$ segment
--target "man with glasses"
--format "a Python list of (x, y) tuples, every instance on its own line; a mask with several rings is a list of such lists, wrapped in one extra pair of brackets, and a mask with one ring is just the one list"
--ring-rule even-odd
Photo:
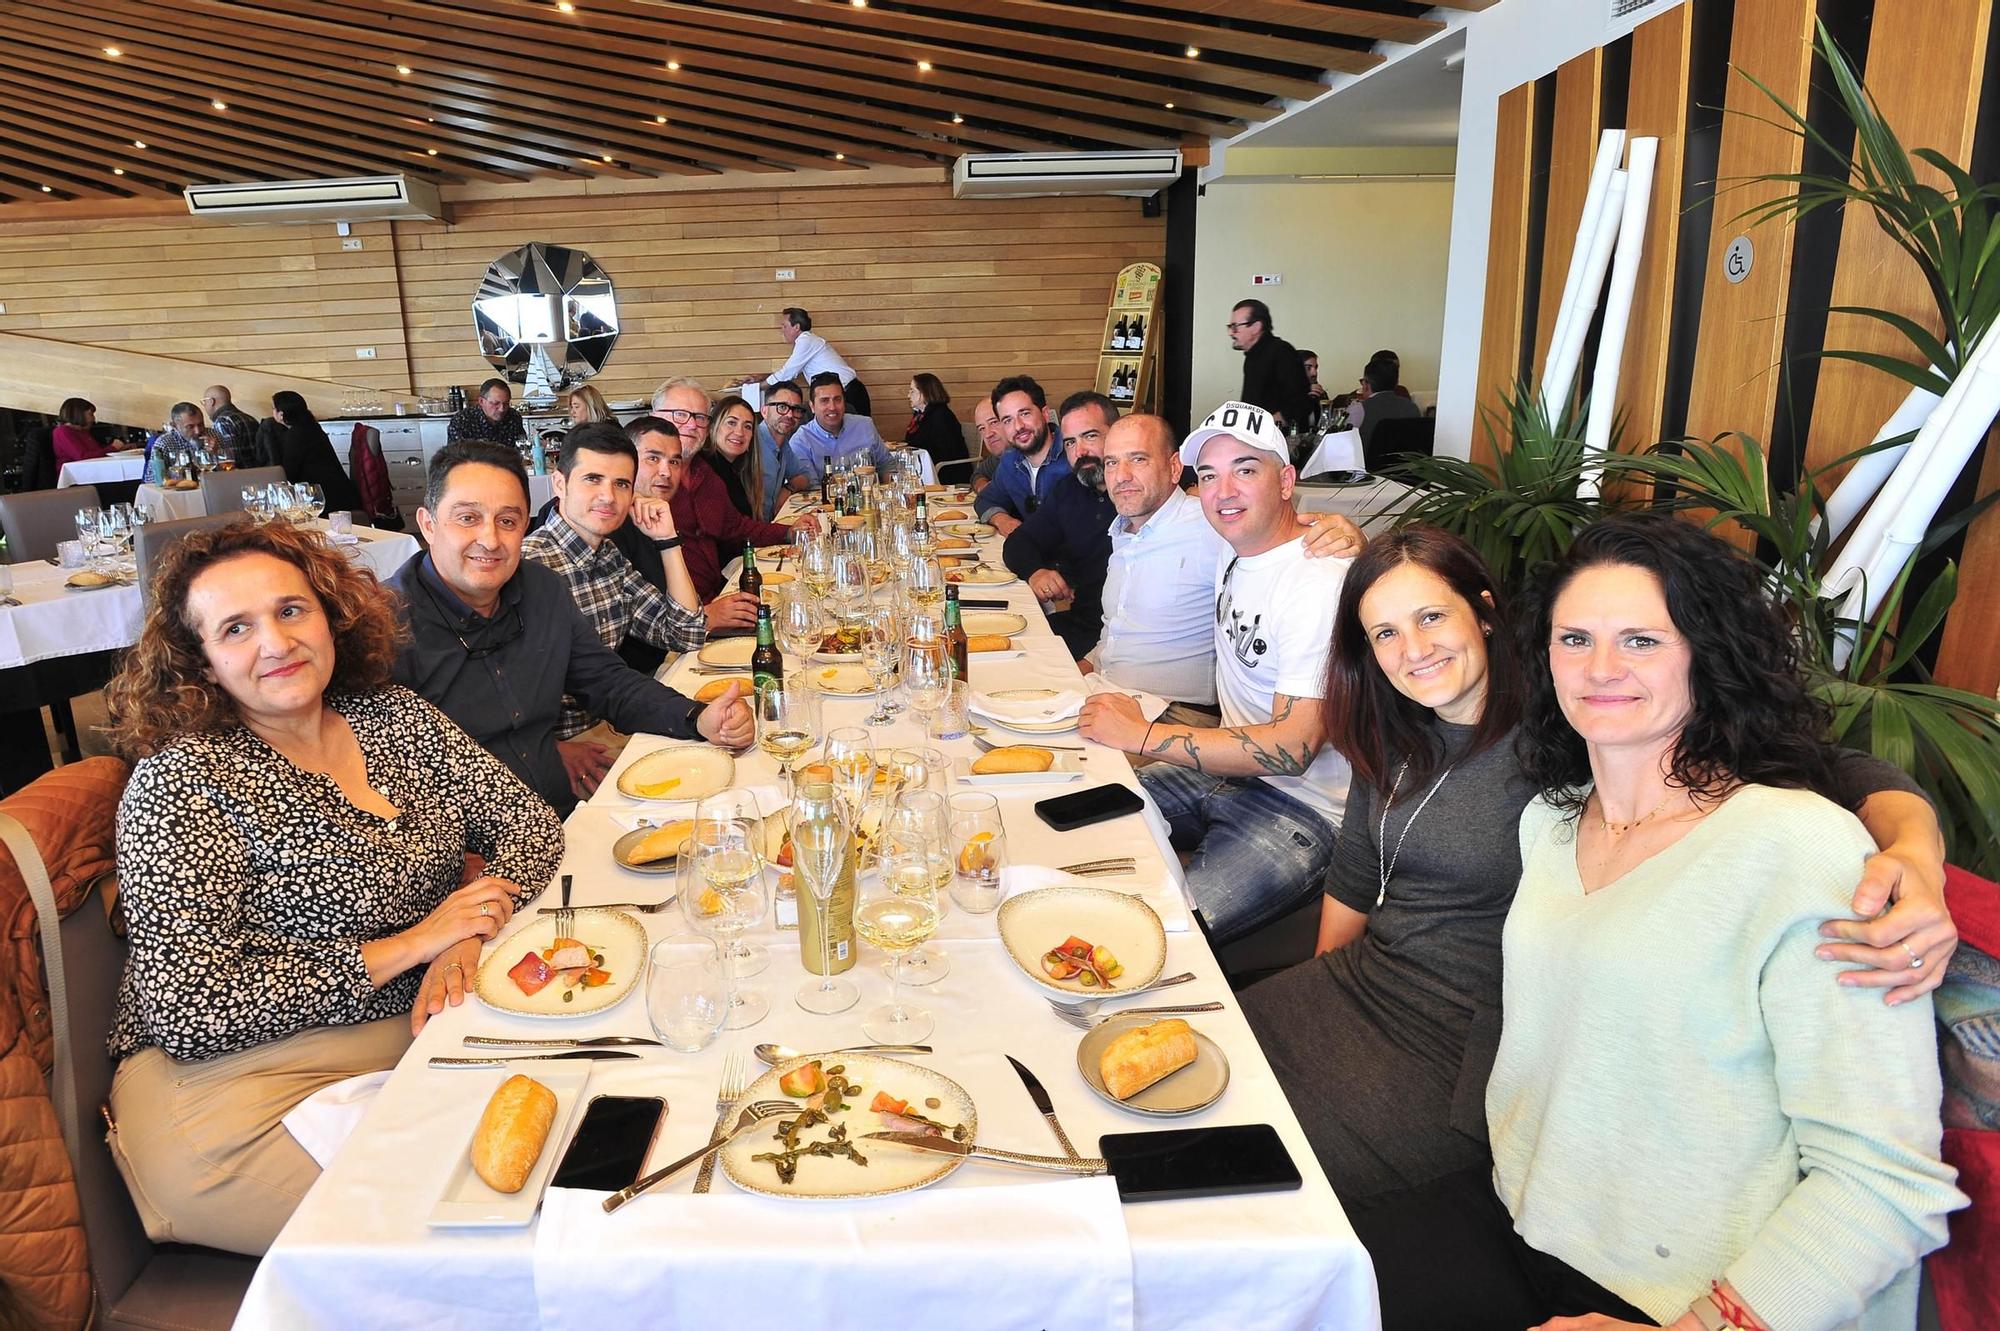
[(1054, 490), (1071, 469), (1057, 443), (1046, 410), (1046, 395), (1040, 384), (1028, 375), (1004, 378), (990, 394), (999, 426), (1011, 445), (997, 465), (993, 481), (976, 494), (975, 512), (1004, 536), (1011, 534)]
[[(718, 597), (724, 584), (722, 567), (739, 554), (746, 541), (757, 546), (787, 543), (792, 535), (789, 527), (758, 521), (734, 507), (719, 475), (711, 467), (696, 464), (696, 457), (707, 438), (712, 416), (712, 401), (705, 387), (690, 377), (674, 377), (660, 384), (653, 398), (655, 413), (677, 427), (684, 459), (680, 478), (670, 501), (674, 524), (682, 538), (682, 552), (699, 596), (706, 603)], [(809, 518), (800, 520), (810, 528), (815, 525)]]
[(805, 397), (795, 382), (787, 380), (770, 386), (764, 391), (761, 418), (756, 430), (764, 492), (758, 517), (765, 521), (773, 520), (789, 481), (798, 478), (800, 482), (796, 489), (805, 489), (804, 473), (789, 448), (790, 441), (806, 419)]
[(413, 557), (388, 580), (399, 595), (410, 638), (399, 653), (394, 677), (435, 705), (565, 815), (581, 794), (557, 748), (556, 729), (566, 693), (623, 731), (705, 739), (726, 748), (743, 749), (755, 738), (750, 708), (733, 688), (714, 703), (701, 705), (629, 668), (601, 640), (556, 572), (521, 559), (528, 518), (527, 476), (514, 449), (477, 440), (449, 444), (432, 459), (418, 523), (429, 550)]
[(1308, 421), (1311, 408), (1310, 390), (1298, 351), (1288, 342), (1275, 334), (1269, 308), (1259, 299), (1240, 301), (1231, 312), (1226, 328), (1233, 348), (1245, 353), (1243, 386), (1238, 400), (1266, 408), (1276, 416), (1281, 427), (1302, 425)]
[(1026, 581), (1042, 603), (1069, 601), (1068, 607), (1048, 615), (1049, 627), (1063, 638), (1073, 657), (1081, 658), (1097, 644), (1102, 622), (1102, 592), (1112, 545), (1109, 527), (1117, 513), (1106, 491), (1103, 463), (1106, 436), (1118, 418), (1118, 408), (1108, 397), (1090, 390), (1072, 394), (1058, 410), (1069, 474), (1055, 482), (1047, 498), (1006, 536), (1001, 557), (1008, 568)]
[(837, 373), (829, 371), (814, 376), (809, 383), (809, 404), (813, 418), (801, 426), (791, 440), (794, 473), (787, 482), (796, 493), (818, 488), (827, 469), (836, 461), (850, 459), (872, 463), (880, 476), (888, 473), (892, 458), (871, 418), (849, 414), (845, 393)]
[(506, 380), (495, 377), (482, 382), (476, 399), (450, 417), (447, 428), (447, 441), (477, 440), (512, 446), (527, 439), (526, 431), (520, 414), (511, 407), (511, 390)]

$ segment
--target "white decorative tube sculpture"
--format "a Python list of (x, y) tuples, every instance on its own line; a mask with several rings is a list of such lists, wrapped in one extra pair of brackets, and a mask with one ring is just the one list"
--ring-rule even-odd
[[(1910, 441), (1865, 455), (1857, 459), (1825, 502), (1825, 519), (1829, 540), (1837, 540), (1867, 505), (1910, 449)], [(1914, 387), (1873, 439), (1875, 443), (1920, 429), (1940, 402), (1939, 395), (1924, 389)]]
[[(1599, 347), (1593, 375), (1585, 433), (1586, 448), (1597, 454), (1609, 449), (1623, 355), (1647, 227), (1659, 140), (1655, 137), (1640, 137), (1629, 140), (1625, 172), (1626, 184)], [(1593, 466), (1583, 475), (1578, 492), (1590, 498), (1598, 494), (1601, 468)]]
[[(1602, 131), (1577, 229), (1577, 240), (1573, 248), (1548, 345), (1551, 358), (1565, 332), (1578, 289), (1583, 280), (1589, 237), (1595, 234), (1613, 173), (1624, 150), (1625, 132), (1619, 128)], [(1551, 415), (1558, 409), (1551, 406)]]
[(1629, 184), (1626, 172), (1615, 170), (1607, 187), (1595, 233), (1579, 240), (1585, 247), (1584, 273), (1567, 319), (1563, 321), (1561, 342), (1552, 342), (1544, 371), (1543, 386), (1545, 407), (1552, 420), (1560, 414), (1573, 385), (1592, 318), (1598, 304), (1623, 213), (1623, 201)]

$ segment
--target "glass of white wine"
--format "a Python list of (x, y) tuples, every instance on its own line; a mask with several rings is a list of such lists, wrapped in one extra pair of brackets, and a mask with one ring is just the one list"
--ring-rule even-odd
[(796, 794), (794, 770), (800, 759), (818, 742), (820, 735), (820, 694), (810, 686), (804, 673), (800, 671), (789, 681), (766, 681), (756, 689), (754, 707), (758, 743), (760, 748), (778, 762), (786, 778), (788, 802)]
[(764, 920), (768, 907), (761, 850), (761, 821), (736, 817), (736, 804), (702, 802), (681, 858), (682, 866), (691, 863), (701, 883), (684, 882), (678, 895), (690, 927), (717, 938), (730, 993), (726, 1028), (739, 1029), (758, 1024), (769, 1012), (769, 1002), (762, 993), (745, 989), (741, 983), (741, 935)]
[(921, 1041), (933, 1031), (935, 1022), (930, 1011), (903, 1002), (901, 959), (931, 938), (938, 928), (938, 890), (931, 873), (935, 834), (922, 820), (893, 817), (884, 831), (880, 874), (868, 876), (857, 884), (855, 930), (864, 941), (890, 954), (890, 1002), (865, 1014), (861, 1027), (870, 1039), (889, 1044)]
[[(758, 855), (760, 873), (750, 882), (768, 902), (769, 892), (765, 873), (769, 868), (762, 831), (764, 822), (755, 795), (745, 789), (728, 789), (709, 796), (697, 804), (696, 833), (706, 823), (735, 822), (745, 827), (744, 845)], [(734, 978), (741, 979), (759, 975), (769, 967), (771, 951), (764, 944), (747, 941), (742, 935), (761, 921), (761, 916), (732, 931), (727, 940), (728, 956)], [(702, 872), (698, 861), (695, 866), (697, 873)]]
[(905, 643), (903, 666), (903, 681), (910, 706), (918, 715), (926, 735), (930, 734), (933, 715), (944, 699), (946, 690), (953, 677), (953, 664), (947, 645), (941, 640), (923, 640), (912, 638)]
[[(948, 912), (948, 892), (953, 870), (949, 841), (949, 810), (941, 785), (933, 786), (922, 778), (900, 790), (884, 820), (884, 829), (898, 828), (907, 839), (921, 838), (925, 848), (929, 887), (935, 896), (935, 907), (940, 919)], [(951, 966), (948, 954), (938, 947), (924, 944), (896, 958), (892, 963), (902, 984), (922, 986), (936, 983), (949, 973)], [(943, 773), (949, 760), (936, 750), (918, 750), (917, 757), (925, 772)]]
[(823, 759), (833, 773), (833, 784), (851, 825), (859, 827), (863, 811), (874, 789), (876, 767), (873, 739), (863, 726), (841, 726), (827, 731), (823, 749)]
[(822, 536), (809, 541), (799, 550), (799, 580), (815, 600), (826, 597), (833, 581), (833, 554), (830, 542)]
[(819, 647), (827, 629), (827, 621), (820, 611), (814, 595), (801, 583), (785, 587), (779, 602), (775, 630), (781, 646), (792, 661), (794, 671), (802, 671)]
[(914, 605), (925, 610), (942, 606), (946, 593), (946, 580), (942, 567), (935, 558), (926, 556), (912, 560), (907, 577), (907, 594)]

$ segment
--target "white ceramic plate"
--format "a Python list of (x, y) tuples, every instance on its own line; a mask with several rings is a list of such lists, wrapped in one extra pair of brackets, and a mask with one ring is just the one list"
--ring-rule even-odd
[(529, 951), (538, 954), (555, 939), (555, 914), (536, 915), (527, 926), (495, 943), (482, 961), (473, 980), (477, 998), (496, 1010), (539, 1018), (565, 1018), (601, 1012), (615, 1005), (636, 988), (646, 965), (647, 939), (643, 925), (634, 916), (618, 910), (578, 907), (575, 911), (575, 937), (601, 955), (612, 979), (597, 988), (576, 987), (569, 1002), (564, 1002), (561, 982), (555, 980), (531, 996), (524, 993), (507, 974)]
[(858, 697), (872, 695), (875, 687), (866, 669), (853, 665), (815, 665), (806, 672), (816, 688), (829, 696)]
[(1011, 586), (1021, 581), (1016, 575), (1003, 567), (974, 567), (955, 571), (947, 576), (947, 581), (956, 580), (959, 585), (968, 587), (991, 588)]
[(975, 787), (986, 786), (1004, 787), (1067, 784), (1085, 774), (1077, 760), (1081, 755), (1063, 752), (1053, 754), (1054, 762), (1048, 771), (1038, 772), (979, 774), (971, 770), (975, 759), (962, 757), (957, 762), (956, 779), (961, 783)]
[[(739, 1189), (768, 1196), (816, 1200), (890, 1195), (919, 1189), (948, 1176), (963, 1159), (882, 1143), (864, 1143), (859, 1149), (869, 1162), (865, 1168), (844, 1157), (803, 1157), (792, 1184), (779, 1183), (773, 1163), (754, 1161), (754, 1155), (780, 1149), (774, 1138), (782, 1118), (748, 1131), (719, 1152), (723, 1170)], [(780, 1063), (754, 1082), (729, 1115), (732, 1123), (746, 1104), (760, 1099), (783, 1098), (778, 1078), (815, 1057), (826, 1067), (841, 1066), (847, 1079), (863, 1088), (853, 1098), (859, 1103), (833, 1116), (833, 1122), (808, 1129), (801, 1140), (823, 1140), (833, 1125), (845, 1123), (851, 1140), (873, 1131), (892, 1130), (880, 1115), (866, 1108), (879, 1090), (909, 1102), (914, 1110), (945, 1124), (964, 1124), (977, 1141), (977, 1114), (970, 1095), (956, 1082), (928, 1068), (875, 1055), (831, 1052)], [(941, 1101), (935, 1109), (924, 1104), (930, 1097)]]
[[(1003, 903), (997, 915), (998, 933), (1015, 963), (1033, 982), (1054, 993), (1081, 998), (1143, 987), (1158, 978), (1165, 964), (1166, 936), (1159, 916), (1141, 899), (1118, 891), (1082, 886), (1056, 886), (1017, 894)], [(1082, 985), (1080, 979), (1056, 980), (1041, 967), (1040, 958), (1073, 935), (1110, 950), (1125, 969), (1108, 988)]]
[(1011, 637), (1026, 631), (1028, 622), (1022, 615), (1011, 612), (976, 610), (961, 612), (961, 626), (968, 635), (1002, 635)]
[(1167, 1018), (1143, 1016), (1114, 1018), (1090, 1030), (1079, 1044), (1077, 1059), (1079, 1071), (1092, 1090), (1112, 1105), (1132, 1112), (1160, 1116), (1177, 1116), (1195, 1112), (1216, 1102), (1227, 1087), (1230, 1076), (1229, 1063), (1220, 1048), (1198, 1030), (1192, 1031), (1197, 1048), (1196, 1060), (1125, 1100), (1116, 1099), (1105, 1086), (1100, 1069), (1103, 1050), (1117, 1035)]
[(733, 668), (748, 668), (756, 648), (756, 641), (753, 636), (720, 639), (706, 644), (697, 652), (697, 659), (701, 664), (713, 667)]
[[(658, 829), (651, 827), (642, 827), (621, 835), (611, 848), (614, 861), (622, 867), (633, 872), (651, 875), (673, 874), (677, 866), (677, 854), (643, 863), (634, 863), (630, 858), (641, 841)], [(668, 829), (678, 828), (680, 832), (670, 832), (670, 836), (684, 836), (692, 831), (693, 823), (689, 818), (661, 824)]]
[[(496, 1191), (479, 1178), (470, 1161), (471, 1134), (468, 1138), (427, 1221), (434, 1228), (519, 1228), (531, 1223), (553, 1170), (566, 1147), (569, 1130), (581, 1104), (590, 1069), (587, 1062), (569, 1066), (558, 1063), (542, 1065), (526, 1075), (550, 1089), (556, 1095), (556, 1109), (547, 1140), (523, 1188), (513, 1195)], [(488, 1099), (513, 1072), (501, 1068), (486, 1087)], [(473, 1081), (472, 1073), (453, 1072), (455, 1080)]]
[(702, 744), (677, 744), (648, 752), (623, 768), (617, 779), (616, 790), (631, 799), (672, 802), (696, 801), (727, 788), (735, 777), (735, 759), (725, 751)]
[[(1020, 734), (1037, 735), (1063, 734), (1077, 730), (1080, 724), (1080, 714), (1046, 721), (1031, 721), (1002, 718), (982, 709), (977, 693), (969, 701), (969, 710), (982, 721)], [(993, 691), (990, 696), (997, 699), (1015, 699), (1025, 702), (1033, 702), (1039, 696), (1055, 697), (1058, 691), (1051, 689), (1014, 689)]]
[(981, 539), (996, 535), (996, 529), (989, 524), (976, 520), (967, 519), (963, 520), (945, 520), (939, 524), (942, 530), (950, 534)]

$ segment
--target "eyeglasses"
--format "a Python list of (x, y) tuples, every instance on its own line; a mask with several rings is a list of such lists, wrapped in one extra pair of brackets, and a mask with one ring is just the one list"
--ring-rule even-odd
[(1225, 324), (1226, 331), (1236, 331), (1244, 329), (1254, 325), (1259, 321), (1253, 320), (1236, 322), (1229, 322)]
[(695, 412), (682, 409), (671, 409), (662, 413), (666, 418), (672, 421), (678, 426), (690, 425), (697, 421), (705, 425), (713, 419), (709, 412)]
[(805, 409), (801, 404), (773, 401), (766, 404), (769, 409), (780, 413), (793, 415), (802, 414)]
[(476, 647), (467, 640), (466, 629), (455, 627), (453, 631), (469, 660), (481, 660), (497, 654), (522, 639), (525, 633), (525, 625), (518, 605), (511, 605), (501, 616), (470, 628), (471, 632), (482, 635), (483, 641)]

